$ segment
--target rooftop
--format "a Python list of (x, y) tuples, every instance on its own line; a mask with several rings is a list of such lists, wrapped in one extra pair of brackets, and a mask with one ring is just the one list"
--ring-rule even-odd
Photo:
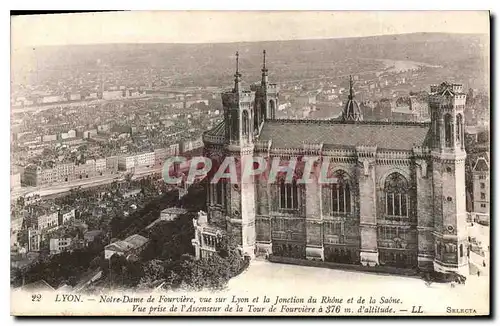
[(177, 207), (169, 207), (171, 208), (167, 208), (162, 211), (161, 212), (161, 213), (170, 214), (174, 214), (179, 215), (184, 214), (188, 211), (186, 209)]
[(148, 239), (140, 235), (136, 234), (134, 234), (125, 239), (124, 242), (125, 242), (129, 244), (134, 248), (138, 248), (142, 246), (148, 242)]
[(421, 146), (426, 145), (430, 124), (426, 123), (392, 122), (369, 121), (355, 122), (326, 121), (310, 120), (270, 120), (265, 123), (260, 134), (259, 141), (267, 141), (272, 140), (272, 147), (281, 148), (302, 148), (304, 143), (313, 144), (339, 145), (343, 147), (370, 146), (377, 146), (381, 148), (397, 150), (410, 150), (415, 146)]

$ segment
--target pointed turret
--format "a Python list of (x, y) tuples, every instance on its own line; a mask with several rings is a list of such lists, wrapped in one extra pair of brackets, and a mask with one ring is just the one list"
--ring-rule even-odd
[(242, 76), (239, 72), (239, 53), (237, 50), (236, 55), (236, 72), (234, 76), (236, 78), (234, 79), (235, 83), (233, 91), (235, 92), (239, 92), (240, 88), (241, 76)]
[(362, 121), (363, 119), (362, 113), (358, 103), (354, 98), (353, 81), (352, 76), (349, 76), (349, 91), (348, 100), (346, 104), (342, 113), (342, 120), (345, 121)]
[(351, 100), (352, 100), (354, 96), (353, 93), (354, 93), (353, 90), (353, 80), (351, 74), (349, 77), (349, 94), (348, 99)]
[(266, 67), (266, 50), (263, 50), (263, 59), (262, 76), (261, 85), (264, 86), (266, 86), (268, 82), (268, 70)]

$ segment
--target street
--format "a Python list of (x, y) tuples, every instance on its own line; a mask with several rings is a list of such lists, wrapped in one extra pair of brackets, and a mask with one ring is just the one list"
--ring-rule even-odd
[[(67, 183), (56, 184), (46, 187), (24, 187), (17, 189), (11, 191), (11, 200), (14, 200), (21, 196), (26, 196), (37, 195), (44, 197), (59, 194), (70, 191), (73, 188), (88, 188), (108, 184), (114, 181), (123, 180), (126, 173), (122, 171), (118, 174), (106, 175), (89, 179), (85, 179)], [(161, 173), (163, 167), (159, 166), (156, 166), (152, 168), (147, 168), (137, 169), (133, 175), (132, 180), (143, 178), (155, 173)]]

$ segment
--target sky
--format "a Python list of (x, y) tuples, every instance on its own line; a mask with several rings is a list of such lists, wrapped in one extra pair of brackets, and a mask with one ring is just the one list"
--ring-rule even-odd
[(376, 12), (362, 11), (239, 11), (135, 11), (127, 12), (37, 15), (11, 17), (11, 41), (14, 48), (50, 45), (121, 43), (207, 43), (329, 38), (351, 37), (422, 32), (476, 33), (489, 33), (489, 15), (487, 11), (476, 12), (468, 11), (395, 11)]

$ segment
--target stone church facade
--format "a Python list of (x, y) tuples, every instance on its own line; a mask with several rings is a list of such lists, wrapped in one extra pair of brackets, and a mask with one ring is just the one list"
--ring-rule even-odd
[(329, 162), (329, 174), (335, 176), (335, 183), (325, 184), (318, 182), (300, 184), (295, 181), (288, 183), (279, 178), (273, 184), (256, 178), (251, 182), (232, 184), (222, 180), (216, 184), (207, 182), (207, 220), (196, 224), (196, 237), (193, 242), (197, 256), (203, 258), (214, 252), (221, 237), (229, 236), (243, 252), (251, 257), (262, 254), (350, 264), (377, 265), (468, 274), (468, 263), (465, 197), (464, 107), (466, 98), (461, 85), (446, 83), (431, 86), (429, 100), (432, 115), (430, 123), (363, 121), (362, 113), (354, 97), (352, 81), (348, 98), (341, 118), (328, 121), (274, 119), (278, 103), (278, 86), (269, 82), (264, 50), (264, 58), (261, 83), (243, 90), (238, 64), (236, 70), (234, 88), (222, 94), (224, 121), (203, 135), (204, 155), (219, 162), (229, 155), (238, 161), (257, 156), (270, 160), (276, 157), (286, 161), (293, 157), (319, 157), (319, 162)]

